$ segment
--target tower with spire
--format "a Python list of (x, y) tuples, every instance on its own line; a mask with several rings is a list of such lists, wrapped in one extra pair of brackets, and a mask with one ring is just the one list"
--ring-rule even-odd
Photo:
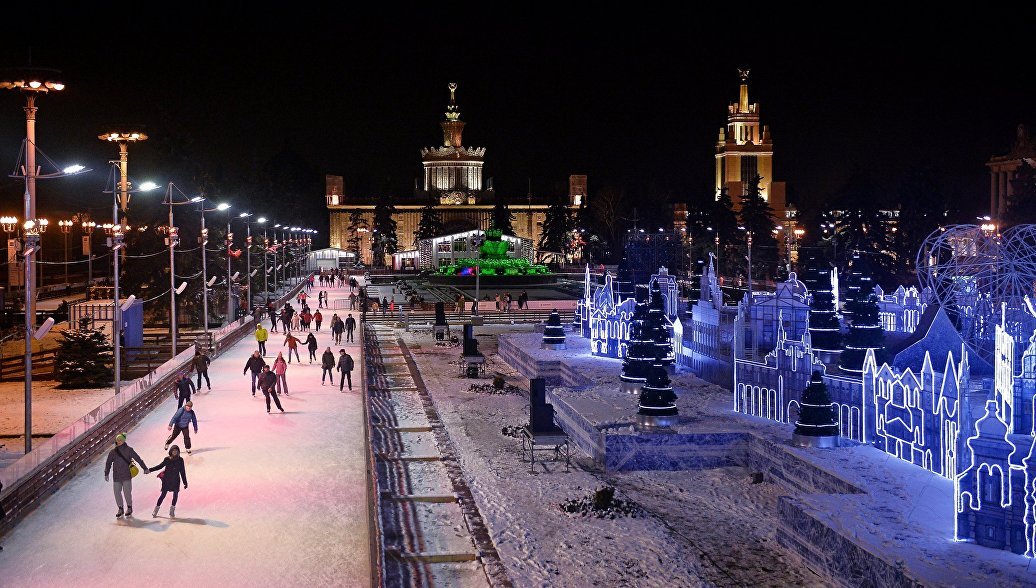
[(426, 148), (421, 150), (424, 173), (423, 191), (437, 193), (441, 204), (476, 204), (483, 187), (482, 171), (484, 162), (485, 148), (464, 147), (462, 138), (465, 122), (460, 120), (461, 114), (459, 106), (456, 101), (457, 84), (451, 82), (449, 86), (450, 96), (444, 119), (440, 124), (443, 131), (443, 146)]
[(773, 182), (773, 146), (768, 125), (761, 125), (759, 104), (749, 101), (749, 69), (738, 69), (741, 81), (738, 100), (728, 105), (727, 125), (719, 130), (716, 152), (716, 174), (715, 187), (717, 200), (722, 190), (726, 188), (737, 208), (746, 185), (757, 175), (760, 179), (760, 193), (763, 199), (768, 202), (778, 220), (783, 221), (786, 215), (785, 188), (784, 182)]

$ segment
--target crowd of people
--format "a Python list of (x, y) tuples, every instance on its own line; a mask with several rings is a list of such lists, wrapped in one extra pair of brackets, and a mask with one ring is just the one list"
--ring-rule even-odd
[[(318, 359), (319, 344), (316, 338), (323, 320), (319, 308), (328, 305), (327, 291), (318, 292), (318, 309), (311, 314), (304, 289), (296, 299), (299, 312), (288, 302), (278, 312), (270, 305), (265, 309), (271, 325), (268, 331), (257, 316), (255, 335), (257, 348), (247, 359), (242, 375), (251, 375), (251, 393), (254, 398), (257, 387), (264, 395), (268, 415), (274, 405), (283, 414), (280, 395), (289, 395), (287, 373), (293, 357), (297, 363), (302, 363), (298, 350), (299, 343), (307, 347), (309, 363), (319, 362), (321, 369), (321, 385), (334, 385), (335, 375), (339, 380), (339, 391), (352, 390), (351, 374), (356, 365), (352, 357), (345, 349), (339, 349), (337, 357), (329, 345)], [(105, 481), (112, 481), (117, 509), (116, 518), (131, 517), (133, 513), (132, 479), (141, 472), (148, 474), (157, 472), (161, 482), (160, 492), (152, 516), (156, 518), (167, 494), (172, 494), (168, 516), (174, 517), (180, 491), (188, 488), (186, 465), (179, 446), (172, 443), (180, 436), (187, 454), (192, 454), (191, 430), (198, 434), (198, 418), (194, 409), (194, 397), (202, 390), (202, 381), (211, 392), (208, 370), (211, 360), (204, 350), (198, 349), (187, 370), (178, 374), (173, 384), (172, 394), (177, 402), (176, 410), (167, 424), (169, 434), (164, 443), (165, 456), (156, 467), (148, 467), (142, 457), (127, 442), (127, 433), (116, 434), (114, 447), (107, 455), (104, 472)], [(335, 312), (329, 324), (332, 344), (341, 344), (343, 332), (347, 342), (354, 342), (355, 319), (350, 312), (344, 320)], [(305, 289), (311, 289), (315, 279), (319, 279), (322, 286), (343, 287), (348, 282), (355, 296), (356, 279), (341, 272), (326, 272), (308, 279)], [(279, 350), (271, 366), (265, 360), (270, 332), (277, 333), (279, 325), (285, 336), (282, 346), (287, 348), (288, 358)], [(294, 335), (307, 332), (304, 340)], [(191, 369), (197, 377), (197, 384), (192, 379)]]

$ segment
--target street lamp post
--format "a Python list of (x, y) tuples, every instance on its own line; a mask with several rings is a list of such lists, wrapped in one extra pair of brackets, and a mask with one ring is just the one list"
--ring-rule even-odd
[(263, 242), (262, 246), (263, 250), (263, 274), (264, 292), (263, 299), (264, 307), (268, 306), (269, 302), (268, 277), (267, 264), (267, 258), (269, 246), (269, 243), (267, 239), (267, 232), (265, 224), (268, 220), (264, 217), (258, 217), (257, 222), (263, 226)]
[[(27, 291), (27, 298), (25, 320), (25, 352), (24, 356), (25, 378), (24, 397), (25, 453), (29, 453), (32, 447), (31, 430), (32, 366), (32, 352), (31, 345), (34, 333), (34, 317), (30, 312), (30, 307), (35, 308), (27, 302), (31, 296), (31, 291)], [(23, 234), (25, 242), (23, 253), (25, 260), (25, 277), (27, 286), (34, 271), (30, 260), (33, 253), (40, 248), (40, 235), (46, 231), (48, 223), (47, 219), (28, 219), (23, 224)]]
[(119, 199), (119, 204), (122, 214), (122, 224), (126, 224), (126, 215), (131, 195), (128, 173), (128, 144), (133, 143), (139, 143), (147, 140), (148, 136), (139, 130), (133, 129), (123, 129), (119, 128), (97, 136), (100, 140), (117, 143), (119, 147), (119, 181), (118, 185)]
[(74, 224), (72, 220), (59, 220), (58, 223), (60, 229), (63, 235), (64, 251), (64, 282), (67, 288), (69, 283), (68, 272), (68, 235), (71, 231)]
[(202, 252), (203, 297), (203, 311), (204, 331), (207, 341), (209, 330), (208, 305), (208, 299), (209, 279), (207, 273), (207, 258), (206, 247), (208, 240), (208, 230), (205, 224), (205, 212), (218, 211), (224, 211), (230, 208), (230, 204), (222, 203), (211, 209), (206, 209), (203, 203), (204, 197), (198, 197), (192, 200), (200, 203), (201, 223), (201, 233), (199, 238)]
[[(90, 293), (90, 289), (92, 285), (92, 261), (93, 257), (92, 250), (92, 235), (97, 225), (94, 221), (84, 220), (81, 223), (81, 229), (83, 236), (84, 251), (88, 258), (88, 277), (85, 290), (85, 299), (88, 300), (91, 298)], [(78, 217), (84, 219), (89, 217), (82, 215)]]
[(102, 227), (108, 237), (108, 245), (111, 249), (113, 264), (113, 327), (112, 334), (114, 357), (114, 390), (116, 397), (120, 393), (121, 383), (121, 328), (122, 330), (119, 271), (119, 250), (123, 248), (124, 227), (118, 221), (117, 195), (113, 200), (113, 223), (105, 223)]
[(231, 231), (231, 219), (228, 205), (227, 212), (226, 250), (227, 264), (227, 323), (229, 324), (233, 319), (233, 299), (231, 293), (232, 284), (231, 269), (231, 252), (233, 240), (233, 234)]
[(245, 249), (246, 263), (246, 280), (247, 284), (246, 293), (246, 312), (250, 312), (252, 309), (251, 272), (250, 263), (252, 239), (250, 232), (250, 223), (249, 219), (252, 215), (252, 213), (241, 212), (238, 217), (243, 219), (246, 225), (246, 245)]

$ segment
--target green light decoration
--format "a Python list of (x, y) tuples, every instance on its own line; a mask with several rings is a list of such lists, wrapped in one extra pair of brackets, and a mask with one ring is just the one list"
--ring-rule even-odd
[(455, 263), (440, 266), (437, 273), (441, 275), (460, 276), (475, 276), (477, 266), (482, 276), (514, 276), (547, 275), (551, 273), (545, 265), (533, 264), (526, 259), (518, 258), (513, 259), (506, 256), (510, 244), (502, 240), (502, 231), (495, 229), (485, 231), (486, 238), (480, 247), (479, 259), (467, 258), (458, 259)]

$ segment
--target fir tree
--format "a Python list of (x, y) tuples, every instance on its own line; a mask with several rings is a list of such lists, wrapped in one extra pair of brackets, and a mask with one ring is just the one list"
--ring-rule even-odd
[(570, 237), (569, 233), (572, 229), (572, 223), (567, 206), (556, 199), (547, 209), (538, 246), (539, 250), (565, 254), (569, 253)]
[[(741, 200), (741, 208), (739, 214), (739, 219), (745, 230), (751, 232), (751, 249), (753, 279), (762, 279), (775, 273), (778, 257), (778, 245), (773, 233), (776, 222), (773, 211), (761, 195), (760, 185), (761, 179), (758, 175), (745, 183), (745, 190)], [(741, 249), (743, 255), (748, 256), (746, 239), (745, 244)], [(744, 262), (738, 261), (744, 268)]]
[(114, 359), (112, 346), (101, 332), (96, 330), (69, 330), (62, 332), (63, 338), (56, 353), (55, 364), (55, 372), (61, 388), (70, 389), (104, 387), (112, 385), (114, 376), (113, 363)]
[(866, 174), (856, 173), (838, 193), (833, 204), (840, 212), (835, 223), (839, 247), (847, 258), (850, 252), (859, 250), (869, 257), (871, 268), (871, 276), (886, 282), (893, 274), (895, 264), (891, 254), (894, 247), (889, 220), (883, 209), (892, 208), (886, 202), (886, 191), (878, 187)]
[(628, 341), (620, 379), (628, 392), (645, 384), (648, 369), (656, 360), (656, 352), (654, 341), (645, 337), (644, 324), (648, 315), (646, 290), (642, 286), (637, 288), (636, 294), (637, 300), (629, 326), (630, 337)]
[(832, 402), (827, 392), (826, 387), (819, 372), (814, 372), (808, 386), (803, 392), (799, 417), (796, 423), (794, 435), (814, 437), (838, 436), (838, 428), (837, 415)]
[(361, 262), (361, 244), (365, 233), (368, 228), (368, 224), (361, 211), (357, 210), (350, 212), (348, 230), (350, 235), (347, 241), (349, 244), (349, 250), (353, 253), (355, 262)]
[(514, 236), (515, 232), (512, 223), (514, 217), (510, 211), (505, 197), (502, 194), (496, 193), (494, 207), (492, 211), (492, 216), (493, 228), (499, 230), (508, 235)]
[(866, 355), (867, 349), (873, 350), (880, 363), (884, 344), (884, 333), (880, 321), (879, 309), (875, 294), (869, 294), (864, 298), (855, 300), (851, 303), (852, 311), (852, 320), (848, 335), (845, 340), (845, 349), (840, 356), (840, 369), (851, 372), (861, 372)]
[(385, 266), (385, 254), (393, 254), (398, 251), (397, 223), (392, 216), (396, 211), (390, 197), (382, 195), (379, 199), (374, 210), (374, 234), (375, 256), (378, 264)]
[(813, 348), (818, 351), (824, 351), (833, 352), (841, 350), (841, 342), (840, 325), (832, 289), (830, 266), (815, 253), (811, 253), (807, 259), (801, 279), (811, 294), (809, 317), (809, 331)]
[(437, 203), (432, 198), (421, 210), (421, 214), (418, 226), (414, 235), (414, 245), (417, 246), (419, 240), (431, 238), (442, 235), (444, 231), (444, 227), (440, 213), (437, 207)]
[(542, 344), (546, 346), (549, 345), (557, 349), (565, 349), (565, 335), (559, 312), (555, 308), (550, 314), (544, 329), (544, 333), (542, 339)]
[(652, 365), (660, 366), (671, 365), (675, 360), (675, 356), (666, 316), (664, 301), (659, 287), (656, 281), (650, 293), (650, 301), (647, 308), (647, 317), (644, 322), (644, 331), (641, 337), (653, 343), (655, 350), (655, 360)]
[(638, 414), (644, 416), (675, 416), (679, 413), (675, 404), (677, 397), (672, 388), (670, 379), (664, 367), (656, 366), (649, 366), (646, 382), (642, 388), (639, 400), (639, 407)]

